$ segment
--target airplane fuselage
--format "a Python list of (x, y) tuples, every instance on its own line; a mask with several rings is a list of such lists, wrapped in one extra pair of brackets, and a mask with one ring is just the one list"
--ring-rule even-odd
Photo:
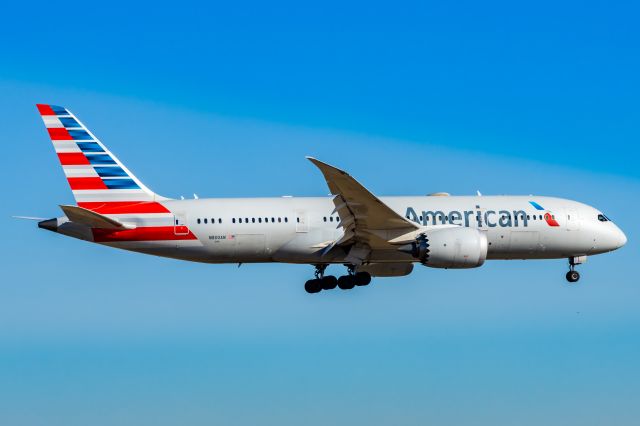
[[(332, 199), (328, 197), (282, 197), (278, 198), (241, 198), (174, 200), (160, 202), (170, 213), (151, 214), (111, 215), (122, 222), (135, 225), (135, 229), (102, 235), (92, 233), (90, 229), (79, 230), (77, 225), (69, 223), (69, 230), (60, 225), (59, 232), (119, 248), (185, 260), (212, 263), (284, 262), (291, 263), (344, 263), (346, 252), (337, 251), (328, 257), (321, 254), (321, 244), (339, 239), (343, 231)], [(599, 220), (600, 212), (591, 206), (565, 199), (535, 196), (396, 196), (379, 198), (400, 215), (426, 227), (456, 226), (474, 228), (486, 233), (488, 244), (487, 259), (543, 259), (564, 258), (603, 253), (618, 248), (625, 237), (612, 222)], [(369, 262), (416, 262), (415, 258), (394, 248), (372, 251)], [(163, 229), (164, 234), (156, 239), (140, 234), (137, 230), (146, 228)]]

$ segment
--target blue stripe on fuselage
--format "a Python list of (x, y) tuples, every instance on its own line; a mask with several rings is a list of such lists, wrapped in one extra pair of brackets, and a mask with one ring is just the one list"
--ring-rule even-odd
[(529, 201), (529, 202), (532, 206), (538, 210), (546, 210), (542, 207), (537, 203), (533, 201)]

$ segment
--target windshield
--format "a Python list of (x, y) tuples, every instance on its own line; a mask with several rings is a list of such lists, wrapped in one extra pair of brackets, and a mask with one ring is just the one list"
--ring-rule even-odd
[(605, 215), (600, 213), (597, 217), (599, 221), (604, 222), (610, 221), (610, 219), (606, 216)]

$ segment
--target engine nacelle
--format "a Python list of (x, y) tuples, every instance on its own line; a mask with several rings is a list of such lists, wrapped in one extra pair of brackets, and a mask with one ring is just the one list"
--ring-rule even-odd
[(429, 230), (419, 236), (415, 242), (402, 246), (399, 250), (410, 254), (425, 266), (437, 268), (472, 268), (481, 266), (487, 258), (488, 242), (485, 233), (474, 228), (456, 227), (440, 229)]

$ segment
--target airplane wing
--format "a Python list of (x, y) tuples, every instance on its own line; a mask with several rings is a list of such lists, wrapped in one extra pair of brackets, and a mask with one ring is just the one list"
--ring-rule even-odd
[(132, 229), (136, 227), (125, 224), (119, 221), (84, 208), (70, 205), (61, 205), (60, 207), (70, 221), (93, 228), (97, 228), (119, 230)]
[(336, 246), (354, 245), (351, 250), (355, 257), (355, 263), (359, 263), (358, 259), (362, 261), (372, 249), (394, 248), (389, 241), (403, 235), (419, 230), (420, 226), (398, 214), (358, 182), (346, 172), (312, 157), (307, 157), (323, 174), (331, 192), (334, 196), (333, 200), (336, 211), (340, 218), (339, 226), (343, 227), (344, 233), (343, 237), (332, 244), (325, 252)]

